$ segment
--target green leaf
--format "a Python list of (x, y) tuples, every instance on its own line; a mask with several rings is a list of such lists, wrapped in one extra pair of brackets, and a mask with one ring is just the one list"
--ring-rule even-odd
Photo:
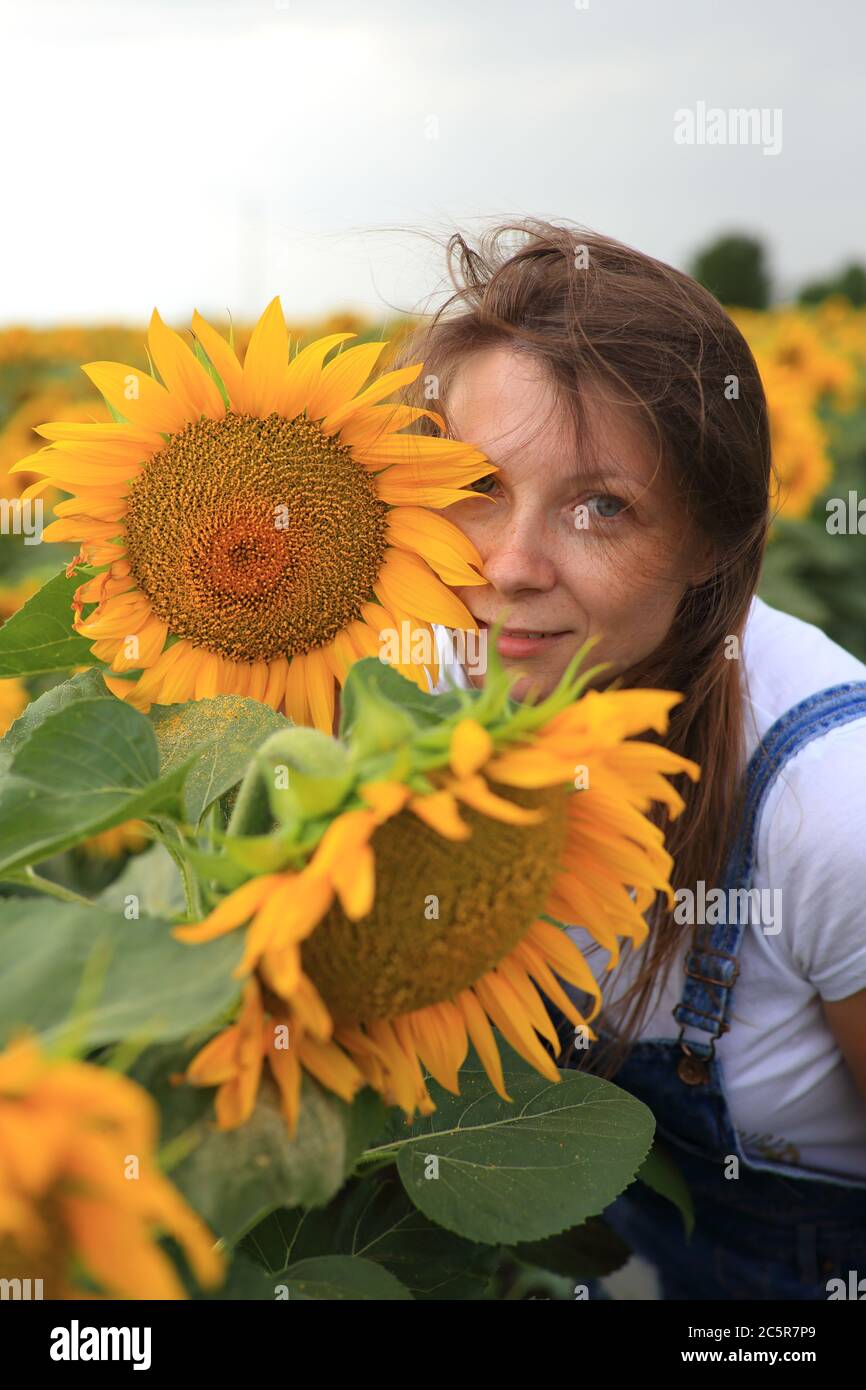
[(411, 1295), (387, 1269), (372, 1260), (340, 1255), (329, 1255), (299, 1261), (277, 1277), (265, 1271), (247, 1257), (240, 1255), (232, 1263), (225, 1285), (217, 1292), (205, 1295), (195, 1294), (196, 1301), (380, 1301), (411, 1300)]
[(622, 1267), (633, 1253), (630, 1248), (600, 1217), (592, 1217), (583, 1224), (561, 1234), (552, 1236), (540, 1241), (520, 1243), (513, 1247), (513, 1253), (523, 1262), (570, 1279), (581, 1280), (604, 1277)]
[(435, 726), (460, 708), (459, 695), (448, 693), (437, 695), (423, 693), (416, 684), (403, 676), (391, 665), (380, 661), (375, 657), (367, 657), (353, 663), (341, 692), (340, 719), (340, 738), (347, 738), (363, 711), (365, 691), (395, 707), (395, 714), (404, 711), (418, 727)]
[(171, 1172), (172, 1179), (216, 1233), (232, 1245), (276, 1207), (313, 1206), (325, 1204), (339, 1190), (366, 1140), (382, 1124), (378, 1096), (364, 1088), (351, 1107), (305, 1074), (302, 1082), (299, 1119), (295, 1139), (289, 1137), (276, 1088), (267, 1073), (263, 1077), (256, 1106), (249, 1120), (236, 1129), (221, 1131), (208, 1123), (201, 1144)]
[(297, 1260), (325, 1254), (349, 1255), (376, 1261), (395, 1274), (417, 1299), (480, 1299), (484, 1294), (499, 1257), (498, 1250), (465, 1240), (431, 1221), (413, 1205), (393, 1169), (347, 1183), (341, 1193), (324, 1208), (307, 1212), (300, 1209), (275, 1211), (246, 1236), (242, 1246), (275, 1276)]
[(0, 900), (0, 1031), (5, 1041), (23, 1025), (33, 1029), (49, 1043), (63, 1036), (86, 972), (97, 961), (104, 972), (96, 997), (79, 1021), (83, 1045), (92, 1048), (137, 1034), (154, 1040), (179, 1038), (208, 1023), (235, 1003), (241, 986), (230, 974), (240, 957), (243, 944), (236, 933), (213, 942), (192, 946), (173, 939), (168, 922), (148, 917), (128, 921), (120, 912), (31, 898), (10, 897)]
[(652, 1148), (640, 1168), (637, 1177), (660, 1195), (674, 1203), (682, 1213), (686, 1235), (689, 1239), (694, 1229), (695, 1219), (693, 1204), (690, 1191), (681, 1171), (669, 1151), (656, 1137)]
[(373, 1261), (351, 1257), (333, 1255), (303, 1260), (289, 1267), (280, 1280), (290, 1299), (340, 1301), (380, 1301), (411, 1300), (411, 1294), (389, 1271)]
[(187, 908), (182, 878), (177, 864), (163, 844), (156, 843), (147, 850), (131, 857), (120, 875), (99, 894), (97, 901), (103, 908), (122, 912), (129, 894), (138, 898), (141, 912), (149, 916), (172, 918), (183, 914)]
[(150, 716), (158, 747), (160, 767), (163, 775), (188, 762), (192, 753), (198, 757), (187, 775), (183, 791), (186, 819), (195, 824), (212, 803), (240, 781), (254, 752), (274, 731), (292, 728), (291, 722), (260, 702), (245, 697), (225, 695), (214, 698), (152, 708)]
[(599, 1077), (571, 1071), (560, 1072), (561, 1082), (553, 1085), (497, 1039), (506, 1066), (505, 1083), (514, 1103), (501, 1100), (474, 1055), (460, 1071), (461, 1095), (454, 1096), (431, 1079), (428, 1084), (437, 1111), (411, 1125), (411, 1139), (397, 1139), (397, 1168), (409, 1197), (430, 1219), (473, 1241), (508, 1244), (543, 1239), (601, 1213), (631, 1182), (650, 1148), (655, 1124), (650, 1110), (633, 1096)]
[(36, 729), (49, 717), (78, 700), (95, 698), (114, 699), (104, 684), (102, 673), (96, 669), (78, 674), (50, 689), (29, 704), (0, 741), (0, 772), (5, 771), (11, 764), (14, 755)]
[(130, 819), (180, 811), (180, 791), (186, 769), (179, 767), (160, 779), (156, 742), (149, 720), (120, 700), (95, 698), (75, 700), (44, 720), (17, 750), (0, 790), (0, 875), (37, 862), (75, 844), (86, 837)]
[(72, 597), (83, 581), (81, 574), (67, 578), (65, 572), (61, 572), (28, 600), (0, 629), (0, 679), (68, 669), (83, 665), (104, 665), (91, 652), (91, 641), (73, 631)]

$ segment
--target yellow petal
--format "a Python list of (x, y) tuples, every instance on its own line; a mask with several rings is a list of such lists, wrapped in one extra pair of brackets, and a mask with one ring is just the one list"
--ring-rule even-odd
[(307, 698), (314, 726), (330, 736), (333, 731), (335, 704), (335, 680), (327, 662), (317, 649), (307, 653), (305, 659), (305, 674)]
[(409, 803), (409, 809), (439, 834), (455, 841), (469, 838), (472, 830), (460, 817), (454, 797), (448, 792), (443, 791), (425, 795), (416, 796)]
[(357, 1092), (364, 1084), (364, 1076), (354, 1063), (338, 1046), (331, 1042), (320, 1042), (304, 1035), (298, 1045), (298, 1054), (303, 1067), (322, 1084), (347, 1102), (351, 1102)]
[(415, 481), (421, 482), (427, 475), (442, 483), (469, 482), (496, 470), (485, 454), (472, 446), (459, 441), (415, 434), (391, 435), (383, 437), (365, 448), (365, 467), (388, 468), (396, 465)]
[(390, 511), (387, 520), (387, 534), (391, 543), (399, 549), (419, 554), (444, 582), (451, 585), (482, 585), (488, 582), (478, 571), (482, 566), (482, 560), (474, 546), (453, 523), (431, 511), (420, 507), (399, 507)]
[(428, 484), (403, 475), (400, 469), (390, 469), (385, 473), (379, 475), (376, 480), (377, 493), (381, 500), (392, 506), (416, 505), (442, 509), (464, 500), (477, 498), (485, 495), (457, 486)]
[(69, 1196), (63, 1202), (64, 1219), (73, 1237), (76, 1252), (87, 1270), (112, 1295), (151, 1300), (178, 1300), (186, 1298), (185, 1290), (169, 1258), (150, 1238), (138, 1217), (111, 1204), (83, 1196)]
[[(322, 426), (327, 434), (341, 428), (345, 421), (361, 410), (369, 408), (389, 395), (403, 388), (416, 379), (423, 367), (423, 363), (385, 373), (359, 394), (357, 385), (351, 399), (346, 399), (345, 403), (328, 412)], [(403, 410), (411, 410), (411, 407), (402, 407)]]
[[(76, 443), (105, 444), (137, 447), (144, 458), (153, 452), (161, 450), (164, 442), (158, 429), (121, 423), (83, 422), (49, 422), (33, 427), (34, 432), (49, 440)], [(120, 364), (94, 364), (116, 367)], [(123, 370), (132, 371), (132, 367)]]
[(243, 371), (235, 353), (229, 344), (196, 310), (193, 315), (192, 322), (193, 331), (225, 387), (232, 409), (238, 409), (242, 394)]
[(471, 614), (462, 601), (439, 580), (420, 557), (390, 547), (385, 549), (385, 557), (376, 582), (373, 587), (376, 595), (386, 607), (393, 605), (427, 621), (458, 629), (477, 631), (477, 626)]
[(140, 425), (152, 430), (171, 433), (181, 430), (188, 420), (181, 403), (172, 396), (167, 389), (142, 370), (121, 364), (101, 361), (86, 364), (81, 368), (110, 405), (133, 425)]
[(347, 417), (338, 428), (332, 427), (333, 418), (342, 418), (344, 412), (340, 411), (321, 422), (321, 427), (325, 433), (339, 433), (340, 442), (352, 448), (358, 462), (365, 466), (365, 448), (384, 435), (395, 433), (422, 418), (430, 418), (444, 434), (447, 428), (446, 421), (436, 412), (422, 408), (395, 404), (381, 405), (365, 405), (355, 409), (352, 402), (344, 409)]
[(449, 752), (449, 760), (451, 768), (458, 777), (463, 778), (474, 773), (487, 762), (494, 747), (493, 741), (488, 731), (472, 718), (463, 718), (456, 726), (451, 737)]
[(536, 824), (544, 818), (544, 814), (540, 809), (523, 807), (493, 793), (482, 776), (474, 775), (454, 782), (451, 787), (453, 794), (476, 810), (505, 823), (517, 825), (529, 825)]
[(225, 414), (225, 405), (216, 384), (178, 333), (167, 326), (154, 307), (148, 331), (148, 345), (155, 365), (165, 385), (174, 397), (182, 404), (186, 418), (190, 421), (196, 421), (203, 415), (213, 419), (221, 419)]
[(493, 1032), (487, 1017), (479, 1001), (471, 989), (467, 989), (458, 994), (455, 1001), (464, 1019), (469, 1036), (490, 1080), (498, 1094), (509, 1103), (512, 1099), (505, 1088), (503, 1068)]
[(385, 781), (361, 783), (358, 790), (363, 801), (375, 811), (377, 822), (381, 823), (395, 815), (404, 807), (411, 794), (410, 789), (402, 783)]
[(561, 1081), (558, 1069), (547, 1051), (543, 1048), (517, 995), (510, 984), (494, 969), (473, 984), (473, 989), (484, 1009), (510, 1045), (536, 1069), (553, 1082)]
[(375, 897), (375, 861), (372, 849), (366, 845), (359, 848), (351, 858), (336, 866), (332, 876), (344, 911), (351, 920), (358, 920), (367, 915), (372, 909)]
[(236, 1024), (224, 1029), (199, 1051), (187, 1066), (184, 1077), (188, 1084), (206, 1086), (219, 1085), (233, 1078), (238, 1072), (238, 1045), (240, 1038), (240, 1027)]
[(323, 368), (318, 383), (308, 398), (307, 415), (310, 420), (317, 420), (337, 410), (354, 397), (368, 377), (386, 344), (382, 342), (370, 342), (353, 347), (341, 352)]
[(286, 715), (297, 725), (304, 725), (308, 724), (309, 706), (306, 676), (306, 658), (301, 654), (297, 654), (289, 661), (285, 676), (284, 706)]
[(198, 942), (210, 940), (236, 928), (250, 919), (270, 894), (285, 881), (283, 875), (271, 874), (251, 879), (224, 899), (202, 922), (174, 928), (171, 933), (180, 941)]
[(290, 1137), (294, 1137), (297, 1126), (300, 1104), (301, 1070), (300, 1060), (296, 1051), (290, 1047), (285, 1049), (271, 1046), (268, 1053), (270, 1068), (279, 1089), (282, 1103), (281, 1107)]
[(272, 299), (255, 326), (245, 356), (240, 411), (263, 419), (276, 410), (281, 412), (280, 402), (285, 393), (288, 364), (288, 334), (279, 296)]
[(321, 376), (323, 359), (334, 346), (358, 335), (348, 332), (330, 334), (315, 341), (297, 353), (289, 365), (286, 375), (283, 390), (274, 408), (287, 418), (292, 419), (303, 411), (310, 395), (315, 389)]

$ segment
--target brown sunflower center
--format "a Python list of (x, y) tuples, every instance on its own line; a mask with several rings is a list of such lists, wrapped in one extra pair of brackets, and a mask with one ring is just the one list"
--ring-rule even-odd
[[(469, 986), (506, 956), (519, 943), (541, 912), (561, 862), (567, 826), (567, 790), (561, 787), (528, 792), (497, 786), (497, 792), (522, 805), (543, 807), (547, 814), (536, 826), (512, 826), (462, 807), (460, 812), (472, 828), (471, 838), (456, 843), (432, 833), (411, 811), (402, 813), (375, 831), (372, 843), (376, 858), (377, 899), (369, 916), (352, 923), (336, 904), (302, 946), (302, 966), (320, 992), (336, 1023), (367, 1022), (408, 1012), (448, 999)], [(363, 1000), (363, 1017), (359, 1017), (359, 1000)]]
[(229, 413), (221, 420), (202, 419), (172, 437), (164, 449), (153, 457), (131, 487), (126, 520), (127, 553), (134, 577), (170, 633), (236, 661), (252, 661), (305, 652), (327, 644), (360, 613), (380, 569), (386, 544), (386, 506), (379, 499), (373, 482), (347, 449), (302, 416), (291, 421), (275, 414), (263, 419)]

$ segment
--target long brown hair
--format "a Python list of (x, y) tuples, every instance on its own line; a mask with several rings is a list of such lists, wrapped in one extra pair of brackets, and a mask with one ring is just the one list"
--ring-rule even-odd
[[(619, 392), (620, 403), (637, 406), (679, 495), (688, 524), (711, 542), (716, 561), (709, 578), (686, 591), (665, 640), (648, 658), (621, 676), (622, 685), (676, 689), (685, 696), (673, 713), (665, 744), (701, 765), (699, 783), (677, 779), (687, 809), (673, 821), (660, 806), (653, 811), (674, 861), (673, 885), (718, 884), (741, 816), (745, 743), (740, 660), (731, 660), (727, 638), (741, 640), (749, 605), (757, 585), (767, 533), (772, 472), (766, 400), (754, 358), (740, 331), (714, 297), (685, 273), (609, 238), (578, 227), (522, 218), (490, 228), (471, 247), (459, 232), (450, 237), (444, 254), (453, 293), (402, 341), (395, 366), (424, 360), (424, 373), (405, 394), (406, 401), (446, 413), (449, 385), (469, 353), (504, 345), (536, 355), (546, 366), (579, 438), (582, 385), (601, 382)], [(624, 1049), (640, 1030), (652, 996), (672, 964), (688, 926), (676, 922), (660, 893), (649, 914), (651, 929), (634, 983), (616, 1002), (628, 1006), (615, 1028), (602, 1012), (599, 1020), (617, 1041), (605, 1063), (609, 1075), (618, 1068)], [(415, 428), (435, 432), (436, 426), (422, 419)], [(430, 399), (430, 381), (436, 382), (438, 399)]]

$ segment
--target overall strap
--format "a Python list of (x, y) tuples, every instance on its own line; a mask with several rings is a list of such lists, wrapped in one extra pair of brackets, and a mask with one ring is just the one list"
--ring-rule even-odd
[(727, 1020), (731, 990), (739, 972), (738, 954), (744, 922), (726, 920), (730, 891), (750, 888), (754, 865), (758, 824), (766, 798), (784, 764), (810, 742), (834, 728), (866, 716), (866, 681), (853, 681), (837, 685), (811, 695), (784, 713), (769, 729), (755, 751), (746, 770), (744, 807), (740, 831), (724, 872), (721, 887), (725, 895), (717, 924), (695, 929), (693, 945), (686, 960), (686, 977), (682, 998), (672, 1012), (680, 1028), (680, 1040), (687, 1025), (710, 1034), (711, 1044), (689, 1040), (688, 1049), (699, 1056), (713, 1056), (715, 1039), (730, 1029)]

